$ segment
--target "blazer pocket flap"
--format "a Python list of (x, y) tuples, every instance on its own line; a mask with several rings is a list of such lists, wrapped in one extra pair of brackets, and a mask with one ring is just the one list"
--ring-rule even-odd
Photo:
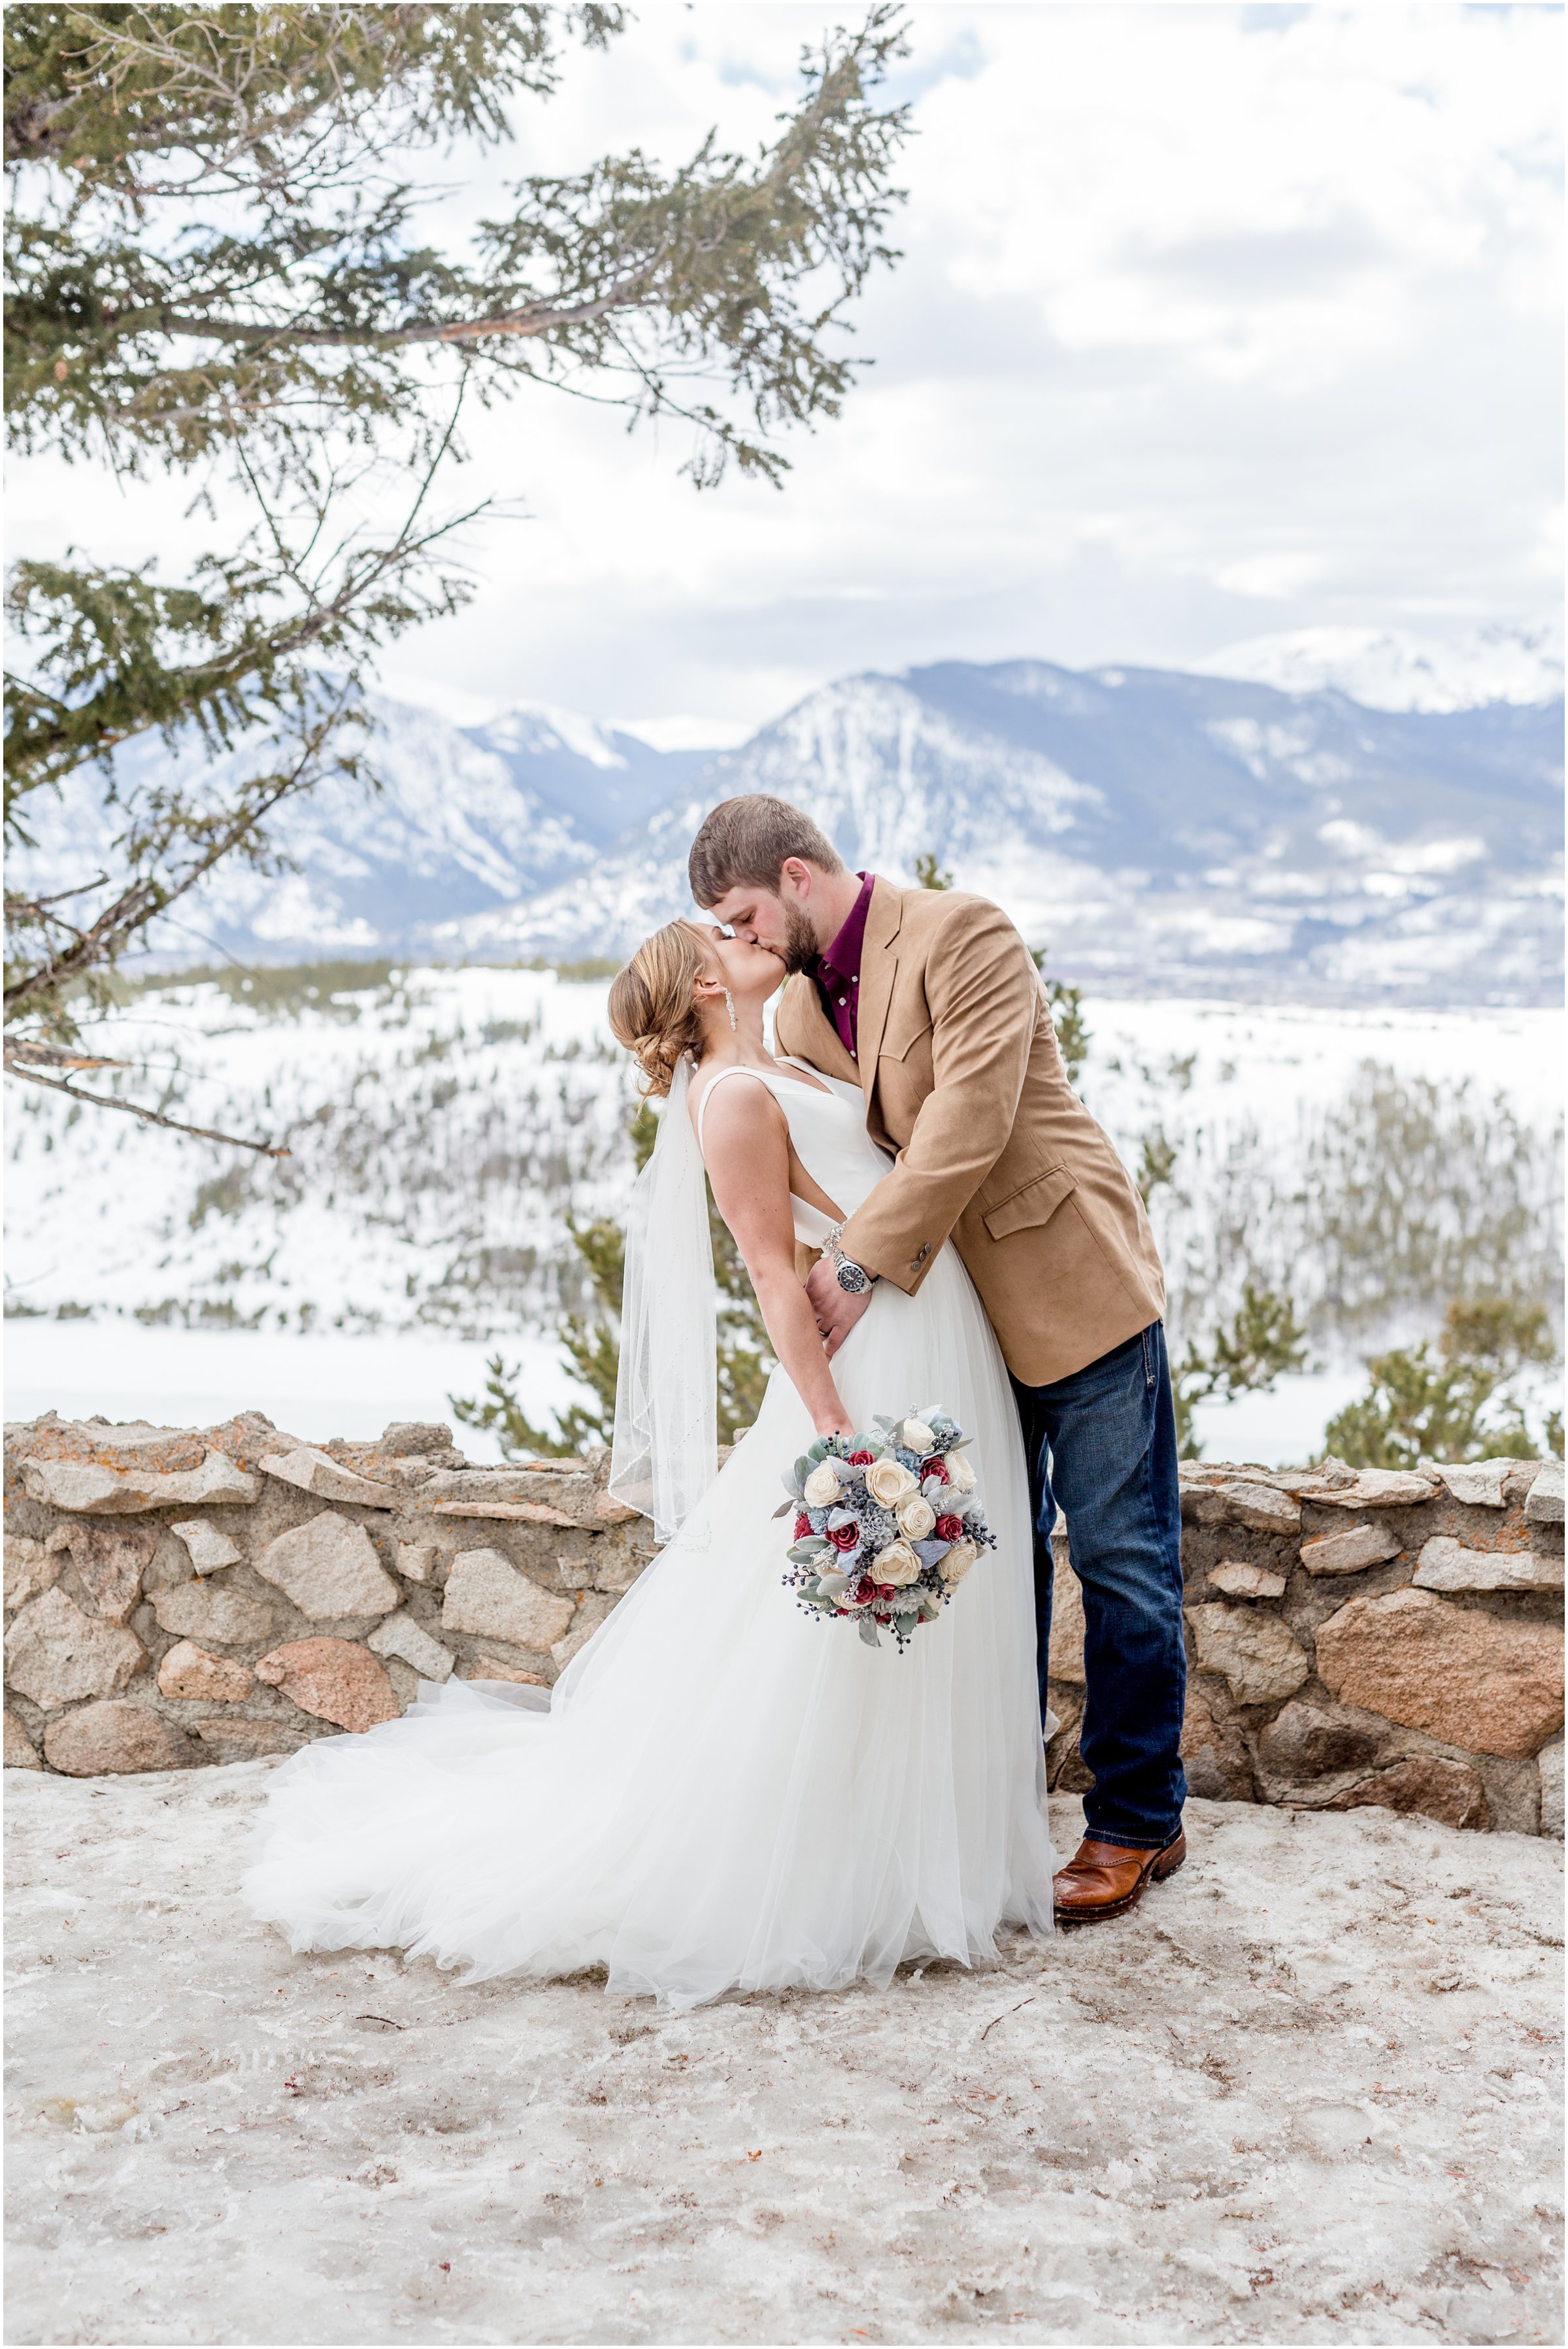
[(1076, 1189), (1075, 1179), (1065, 1167), (1058, 1167), (1025, 1185), (983, 1216), (983, 1222), (992, 1239), (1000, 1240), (1021, 1229), (1045, 1224), (1067, 1197)]
[(917, 1016), (912, 1022), (908, 1019), (898, 1023), (890, 1022), (878, 1046), (878, 1057), (903, 1061), (917, 1044), (931, 1035), (934, 1023), (929, 1016), (921, 1019)]

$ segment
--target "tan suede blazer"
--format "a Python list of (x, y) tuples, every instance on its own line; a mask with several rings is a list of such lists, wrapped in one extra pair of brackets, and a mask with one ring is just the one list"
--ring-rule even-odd
[(871, 1137), (897, 1155), (895, 1168), (844, 1227), (844, 1253), (912, 1295), (950, 1237), (971, 1274), (1012, 1374), (1028, 1386), (1054, 1382), (1091, 1362), (1164, 1315), (1164, 1276), (1140, 1196), (1107, 1136), (1069, 1088), (1041, 981), (1018, 931), (995, 905), (968, 894), (898, 888), (876, 879), (861, 955), (857, 1065), (842, 1046), (809, 976), (790, 978), (776, 1019), (777, 1049), (863, 1087)]

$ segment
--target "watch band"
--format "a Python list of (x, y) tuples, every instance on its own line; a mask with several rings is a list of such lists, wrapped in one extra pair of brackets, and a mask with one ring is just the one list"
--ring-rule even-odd
[(833, 1264), (838, 1285), (846, 1294), (858, 1295), (866, 1293), (876, 1277), (861, 1266), (845, 1256), (839, 1244), (843, 1226), (841, 1223), (828, 1233), (824, 1243), (824, 1250)]

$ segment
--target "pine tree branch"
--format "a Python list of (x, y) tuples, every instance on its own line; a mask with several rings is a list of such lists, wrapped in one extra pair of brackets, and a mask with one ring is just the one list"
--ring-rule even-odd
[[(121, 1111), (152, 1125), (232, 1146), (243, 1147), (275, 1159), (292, 1156), (290, 1148), (191, 1125), (143, 1106), (112, 1097), (81, 1091), (67, 1081), (45, 1077), (21, 1057), (11, 1039), (5, 1039), (4, 1063), (7, 1074), (65, 1095), (70, 1101)], [(124, 1066), (118, 1062), (89, 1063), (86, 1065)]]
[(39, 994), (57, 991), (93, 968), (117, 959), (134, 933), (184, 895), (249, 833), (254, 833), (275, 806), (307, 781), (328, 736), (347, 713), (349, 696), (346, 688), (336, 708), (314, 724), (293, 768), (237, 814), (200, 856), (171, 884), (140, 875), (86, 931), (72, 931), (77, 943), (63, 954), (49, 954), (24, 978), (5, 987), (3, 1017), (7, 1027)]
[[(292, 347), (393, 349), (425, 344), (461, 343), (493, 336), (532, 337), (553, 330), (596, 322), (634, 304), (666, 257), (660, 253), (597, 299), (567, 305), (537, 302), (472, 320), (428, 320), (393, 328), (365, 326), (319, 326), (262, 323), (173, 312), (163, 314), (158, 322), (164, 332), (265, 350)], [(161, 410), (157, 420), (169, 420)]]

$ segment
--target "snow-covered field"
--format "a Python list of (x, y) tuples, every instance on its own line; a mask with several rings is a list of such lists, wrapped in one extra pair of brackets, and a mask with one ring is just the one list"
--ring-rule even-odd
[[(47, 1408), (184, 1422), (253, 1404), (304, 1436), (374, 1434), (389, 1418), (443, 1414), (449, 1392), (477, 1392), (487, 1351), (522, 1361), (524, 1402), (535, 1418), (566, 1395), (553, 1322), (585, 1299), (567, 1219), (621, 1213), (630, 1177), (630, 1064), (607, 1036), (604, 982), (570, 982), (545, 969), (429, 968), (350, 979), (337, 974), (276, 973), (144, 995), (99, 1030), (99, 1048), (136, 1062), (127, 1089), (188, 1121), (288, 1142), (293, 1156), (272, 1162), (10, 1089), (7, 1407), (13, 1417)], [(1432, 1329), (1459, 1288), (1556, 1286), (1563, 1016), (1554, 1011), (1334, 1010), (1127, 999), (1085, 1005), (1093, 1044), (1080, 1086), (1135, 1172), (1162, 1171), (1149, 1203), (1171, 1278), (1177, 1343), (1228, 1314), (1248, 1276), (1290, 1290), (1314, 1326), (1310, 1372), (1199, 1421), (1212, 1455), (1301, 1458), (1361, 1381), (1356, 1361), (1373, 1343)]]
[[(1046, 2344), (1540, 2342), (1559, 2339), (1560, 1847), (1541, 1838), (1467, 1834), (1374, 1810), (1334, 1816), (1193, 1801), (1188, 1867), (1123, 1920), (1042, 1946), (1011, 1936), (996, 1971), (903, 1970), (887, 1992), (746, 1996), (679, 2017), (604, 1994), (598, 1980), (469, 1986), (391, 1953), (296, 1957), (240, 1907), (235, 1886), (268, 1764), (88, 1783), (10, 1773), (8, 2339), (17, 2343), (177, 2344), (950, 2342), (998, 2336)], [(1057, 1797), (1053, 1831), (1070, 1847), (1078, 1809)]]

